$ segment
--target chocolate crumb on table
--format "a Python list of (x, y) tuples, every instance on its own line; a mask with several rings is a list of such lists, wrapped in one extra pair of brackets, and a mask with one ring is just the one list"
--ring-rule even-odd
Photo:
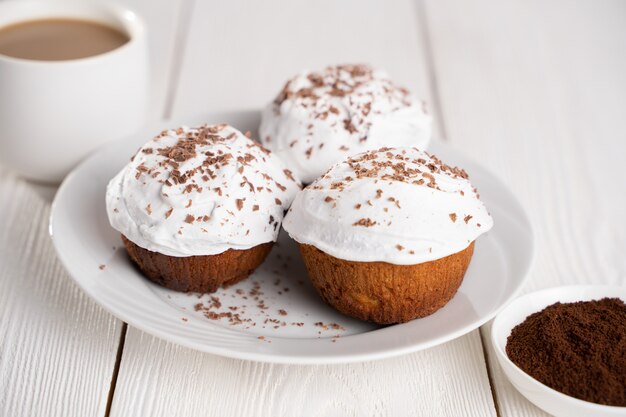
[(100, 264), (99, 267), (100, 270), (104, 270), (106, 267), (106, 265), (104, 264)]

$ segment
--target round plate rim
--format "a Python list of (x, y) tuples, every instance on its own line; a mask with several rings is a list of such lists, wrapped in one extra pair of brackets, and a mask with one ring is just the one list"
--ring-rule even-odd
[[(475, 321), (458, 329), (427, 341), (401, 347), (355, 354), (317, 355), (301, 355), (293, 354), (285, 355), (263, 352), (245, 352), (199, 343), (183, 337), (179, 337), (146, 324), (123, 311), (118, 310), (102, 302), (72, 271), (71, 262), (60, 249), (54, 235), (56, 214), (60, 201), (71, 188), (75, 178), (102, 153), (119, 146), (124, 141), (138, 136), (145, 128), (126, 138), (110, 142), (104, 145), (87, 157), (66, 176), (54, 197), (49, 218), (49, 233), (58, 257), (71, 278), (96, 304), (115, 317), (142, 331), (167, 341), (203, 352), (236, 359), (283, 364), (337, 364), (379, 360), (427, 349), (448, 342), (464, 335), (478, 328), (496, 316), (512, 301), (517, 297), (526, 282), (535, 259), (535, 234), (532, 223), (524, 207), (519, 200), (500, 179), (478, 162), (441, 142), (436, 141), (436, 147), (445, 149), (446, 153), (459, 156), (477, 166), (486, 174), (508, 191), (509, 197), (519, 210), (520, 220), (528, 228), (530, 255), (523, 271), (518, 272), (521, 278), (515, 287), (499, 306)], [(228, 120), (233, 117), (257, 116), (261, 111), (248, 108), (247, 110), (220, 112), (211, 112), (198, 115), (153, 123), (147, 126), (151, 131), (157, 132), (170, 125), (182, 125), (191, 120)], [(281, 339), (279, 336), (272, 339)]]

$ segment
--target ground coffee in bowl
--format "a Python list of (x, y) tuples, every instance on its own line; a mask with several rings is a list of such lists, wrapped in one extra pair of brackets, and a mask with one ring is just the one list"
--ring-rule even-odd
[(570, 396), (599, 404), (615, 406), (626, 406), (626, 304), (618, 298), (605, 298), (600, 300), (569, 303), (555, 303), (536, 313), (529, 316), (520, 324), (513, 329), (507, 340), (506, 351), (509, 358), (520, 368), (535, 379), (556, 390)]

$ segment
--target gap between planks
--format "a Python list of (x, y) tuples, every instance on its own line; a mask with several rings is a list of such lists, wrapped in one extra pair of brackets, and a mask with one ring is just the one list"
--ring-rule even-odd
[(122, 357), (123, 354), (128, 325), (125, 321), (124, 321), (121, 329), (117, 352), (109, 390), (105, 411), (104, 417), (109, 417), (113, 400)]
[(417, 21), (424, 49), (426, 65), (428, 74), (428, 80), (431, 92), (432, 104), (434, 111), (435, 122), (437, 125), (441, 136), (439, 139), (443, 141), (449, 141), (446, 129), (446, 125), (440, 98), (437, 75), (435, 67), (435, 63), (433, 50), (428, 23), (428, 17), (426, 11), (426, 6), (423, 0), (416, 0), (417, 16)]
[(491, 392), (497, 417), (501, 417), (502, 415), (500, 411), (497, 394), (494, 383), (494, 379), (492, 373), (490, 365), (488, 349), (485, 343), (489, 343), (489, 340), (485, 340), (488, 336), (484, 334), (486, 333), (482, 326), (479, 329), (480, 340), (481, 342), (486, 369)]
[(180, 8), (178, 23), (175, 30), (174, 50), (172, 56), (170, 76), (168, 83), (163, 114), (162, 113), (163, 120), (167, 120), (171, 118), (173, 108), (177, 89), (179, 84), (183, 60), (185, 56), (186, 47), (190, 24), (195, 3), (195, 0), (182, 0)]

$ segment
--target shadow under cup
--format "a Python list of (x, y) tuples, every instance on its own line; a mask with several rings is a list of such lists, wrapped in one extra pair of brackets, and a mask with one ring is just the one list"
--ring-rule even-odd
[(48, 183), (59, 183), (70, 170), (92, 151), (107, 142), (130, 135), (144, 124), (147, 104), (149, 73), (146, 31), (143, 21), (131, 10), (111, 4), (88, 2), (53, 2), (24, 0), (0, 2), (0, 28), (24, 22), (48, 19), (69, 19), (96, 22), (118, 30), (128, 36), (129, 41), (108, 52), (79, 59), (46, 61), (16, 58), (0, 54), (0, 163), (33, 180)]

